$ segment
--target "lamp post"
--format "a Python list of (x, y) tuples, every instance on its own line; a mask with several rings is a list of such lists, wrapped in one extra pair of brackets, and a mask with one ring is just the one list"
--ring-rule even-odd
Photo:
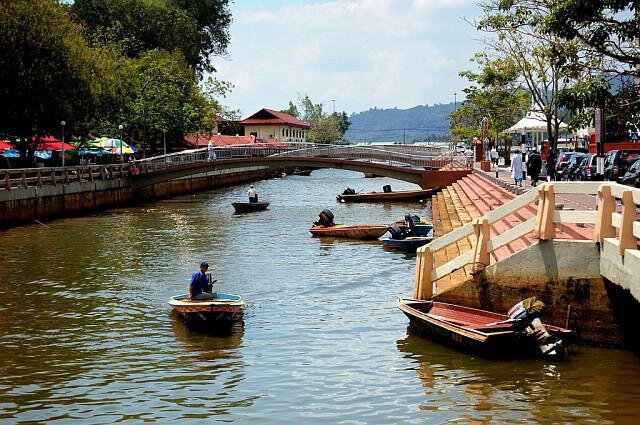
[(64, 147), (65, 131), (65, 127), (66, 123), (64, 120), (60, 122), (61, 128), (62, 126), (62, 131), (61, 150), (62, 166), (64, 169), (65, 165), (65, 160)]
[(333, 110), (334, 115), (336, 111), (335, 106), (335, 99), (332, 99), (333, 109)]
[(118, 127), (120, 131), (120, 137), (121, 145), (120, 147), (121, 161), (124, 162), (123, 151), (123, 143), (124, 145), (123, 139), (123, 135), (122, 137), (123, 131), (123, 126), (121, 123)]
[(163, 143), (164, 155), (164, 159), (165, 165), (167, 162), (167, 155), (166, 138), (166, 131), (167, 130), (163, 129)]

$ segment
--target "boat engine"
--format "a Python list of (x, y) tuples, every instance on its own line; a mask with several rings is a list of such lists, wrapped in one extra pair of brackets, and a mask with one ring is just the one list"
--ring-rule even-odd
[(531, 297), (516, 304), (510, 308), (507, 314), (513, 325), (515, 331), (520, 332), (529, 338), (533, 338), (536, 342), (541, 354), (548, 357), (559, 357), (564, 356), (565, 350), (562, 340), (555, 337), (550, 334), (540, 319), (540, 314), (544, 307), (544, 303), (535, 297)]
[(332, 212), (328, 209), (324, 209), (319, 215), (319, 220), (313, 223), (313, 224), (317, 226), (330, 227), (335, 225), (333, 221), (334, 220), (334, 216)]
[(389, 233), (391, 234), (391, 238), (393, 239), (400, 240), (404, 239), (408, 236), (407, 235), (406, 231), (398, 226), (399, 225), (393, 224), (389, 229)]
[(348, 187), (343, 191), (342, 195), (352, 195), (356, 194), (356, 191), (353, 189)]
[(407, 236), (415, 236), (417, 235), (417, 231), (415, 222), (413, 218), (410, 214), (406, 214), (405, 217), (405, 221), (408, 227)]

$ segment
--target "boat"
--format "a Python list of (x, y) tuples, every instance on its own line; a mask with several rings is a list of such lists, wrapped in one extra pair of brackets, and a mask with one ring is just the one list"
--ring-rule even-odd
[(389, 229), (388, 236), (381, 238), (384, 249), (401, 250), (407, 252), (415, 252), (421, 246), (425, 245), (433, 240), (433, 225), (423, 221), (417, 216), (406, 214), (404, 221), (395, 222)]
[(314, 226), (309, 230), (313, 236), (324, 237), (335, 237), (357, 239), (370, 240), (377, 239), (387, 232), (389, 226), (385, 225), (359, 225), (337, 224), (332, 226)]
[(540, 301), (533, 297), (516, 304), (508, 315), (451, 304), (436, 301), (398, 298), (395, 305), (409, 318), (411, 330), (420, 336), (437, 341), (461, 350), (475, 353), (487, 357), (507, 358), (529, 356), (538, 356), (550, 359), (561, 359), (567, 354), (564, 342), (573, 334), (570, 330), (542, 324), (538, 316), (539, 311), (526, 311), (524, 316), (520, 310), (513, 318), (511, 313), (516, 307), (533, 299), (544, 306)]
[(213, 299), (209, 300), (195, 300), (189, 301), (187, 293), (171, 297), (168, 303), (189, 323), (203, 325), (214, 328), (224, 328), (243, 318), (243, 312), (244, 302), (239, 295), (230, 294), (219, 292), (212, 292)]
[(314, 169), (300, 169), (296, 168), (295, 170), (290, 173), (290, 175), (301, 176), (310, 176), (313, 170)]
[(257, 211), (266, 210), (271, 203), (262, 201), (263, 202), (236, 202), (232, 203), (236, 213), (245, 213)]
[(394, 202), (417, 201), (429, 198), (439, 189), (437, 187), (432, 189), (409, 190), (405, 191), (394, 191), (372, 192), (346, 193), (347, 191), (352, 192), (348, 189), (342, 194), (336, 196), (336, 199), (341, 202)]

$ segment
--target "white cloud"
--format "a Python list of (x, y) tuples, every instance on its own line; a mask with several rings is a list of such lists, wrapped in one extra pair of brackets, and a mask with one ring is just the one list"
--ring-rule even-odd
[(237, 87), (228, 100), (229, 106), (241, 109), (245, 116), (262, 107), (282, 108), (287, 106), (289, 100), (296, 101), (297, 93), (308, 94), (315, 103), (324, 102), (326, 110), (331, 108), (331, 99), (336, 99), (336, 109), (357, 112), (373, 107), (410, 107), (419, 104), (450, 101), (455, 91), (460, 91), (464, 84), (456, 75), (460, 70), (468, 68), (468, 59), (478, 47), (472, 43), (474, 30), (461, 19), (463, 15), (476, 12), (470, 0), (333, 0), (302, 4), (287, 4), (275, 9), (264, 10), (268, 1), (234, 10), (235, 22), (232, 26), (231, 61), (217, 64), (220, 78), (233, 82)]

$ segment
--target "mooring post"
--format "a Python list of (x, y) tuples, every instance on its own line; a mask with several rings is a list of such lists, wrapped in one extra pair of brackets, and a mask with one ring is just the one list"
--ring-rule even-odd
[(474, 251), (473, 260), (472, 273), (476, 273), (480, 271), (490, 264), (490, 257), (488, 251), (488, 244), (490, 237), (490, 229), (488, 221), (486, 218), (478, 218), (473, 220), (473, 225), (475, 236), (475, 242), (473, 247)]
[(540, 239), (545, 240), (553, 240), (556, 236), (556, 231), (554, 219), (555, 209), (555, 190), (553, 184), (548, 184), (545, 188), (545, 194), (544, 196), (545, 200), (543, 208)]
[(633, 199), (633, 192), (630, 190), (624, 190), (621, 197), (622, 203), (622, 209), (620, 231), (620, 238), (618, 246), (620, 255), (624, 257), (626, 249), (637, 249), (637, 240), (633, 233), (634, 222), (636, 215), (636, 206)]
[(433, 285), (431, 280), (433, 269), (433, 252), (429, 246), (423, 246), (417, 250), (416, 267), (416, 272), (414, 285), (413, 298), (418, 299), (427, 300), (433, 297)]
[(610, 184), (601, 184), (598, 189), (598, 196), (597, 213), (593, 237), (593, 242), (598, 243), (602, 243), (605, 238), (615, 237), (616, 231), (612, 223), (612, 215), (616, 209), (615, 197), (612, 194), (612, 188)]
[(542, 221), (545, 203), (546, 203), (545, 193), (545, 188), (547, 184), (542, 184), (537, 188), (538, 192), (538, 202), (536, 220), (535, 235), (538, 239), (542, 239)]

